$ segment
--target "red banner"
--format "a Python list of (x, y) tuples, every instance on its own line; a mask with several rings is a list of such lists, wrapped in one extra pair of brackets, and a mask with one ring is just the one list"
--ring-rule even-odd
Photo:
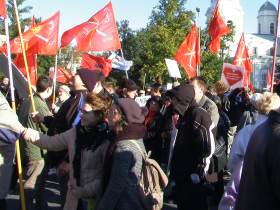
[(69, 45), (74, 38), (77, 44), (77, 51), (100, 51), (121, 49), (121, 46), (119, 38), (118, 29), (116, 24), (113, 10), (111, 2), (102, 9), (94, 15), (87, 21), (70, 29), (70, 30), (64, 32), (61, 39), (61, 47)]

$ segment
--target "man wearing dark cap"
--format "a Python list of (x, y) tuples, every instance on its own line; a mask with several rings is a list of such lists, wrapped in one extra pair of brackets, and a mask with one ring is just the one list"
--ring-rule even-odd
[(204, 109), (197, 106), (194, 100), (195, 94), (193, 87), (189, 84), (182, 84), (176, 87), (169, 92), (172, 101), (173, 111), (179, 115), (179, 118), (177, 124), (178, 132), (172, 158), (171, 169), (171, 175), (176, 184), (176, 198), (179, 210), (207, 210), (206, 196), (203, 188), (202, 177), (207, 173), (209, 158), (214, 151), (214, 140), (212, 132), (212, 122), (209, 113)]

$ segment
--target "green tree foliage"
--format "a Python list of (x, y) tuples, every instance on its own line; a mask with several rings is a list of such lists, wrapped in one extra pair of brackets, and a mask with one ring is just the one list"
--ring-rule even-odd
[[(126, 41), (128, 37), (122, 37), (123, 43), (128, 43), (132, 47), (127, 50), (126, 45), (123, 44), (123, 48), (125, 57), (133, 58), (134, 64), (130, 74), (131, 78), (143, 79), (146, 73), (146, 80), (148, 83), (156, 81), (162, 83), (168, 79), (167, 68), (164, 59), (167, 58), (172, 58), (180, 44), (184, 39), (191, 26), (191, 20), (194, 15), (192, 11), (188, 11), (183, 7), (187, 0), (160, 0), (159, 5), (154, 8), (147, 27), (136, 32), (135, 34), (131, 31), (127, 30), (129, 33), (129, 42)], [(121, 32), (124, 29), (120, 29)]]
[[(159, 4), (153, 10), (148, 23), (146, 27), (138, 31), (132, 31), (128, 25), (128, 21), (121, 22), (119, 26), (120, 35), (122, 40), (122, 45), (125, 57), (133, 60), (134, 64), (132, 68), (129, 72), (129, 76), (136, 81), (143, 83), (143, 78), (146, 77), (146, 83), (151, 83), (157, 81), (161, 83), (172, 80), (168, 75), (164, 59), (167, 58), (173, 58), (178, 48), (183, 41), (190, 30), (194, 17), (194, 13), (185, 9), (184, 6), (188, 2), (185, 0), (159, 0)], [(221, 47), (221, 52), (217, 55), (211, 54), (208, 50), (208, 46), (210, 41), (207, 29), (201, 30), (201, 45), (202, 49), (201, 56), (201, 73), (209, 83), (213, 83), (220, 78), (222, 65), (224, 61), (229, 59), (228, 56), (229, 43), (233, 41), (234, 28), (231, 23), (230, 26), (232, 29), (230, 34), (222, 38)], [(184, 71), (180, 66), (182, 75), (184, 77)]]

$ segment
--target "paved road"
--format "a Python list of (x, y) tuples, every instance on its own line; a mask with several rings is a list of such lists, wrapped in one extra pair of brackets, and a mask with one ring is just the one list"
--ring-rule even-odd
[[(58, 190), (58, 184), (55, 180), (54, 177), (49, 177), (46, 184), (45, 193), (46, 199), (48, 202), (48, 210), (60, 210), (62, 209), (60, 206), (59, 202), (59, 198), (60, 194)], [(20, 207), (19, 196), (18, 192), (11, 192), (8, 196), (7, 200), (8, 202), (8, 206), (7, 210), (20, 210)], [(176, 205), (169, 204), (165, 204), (163, 210), (177, 210)]]

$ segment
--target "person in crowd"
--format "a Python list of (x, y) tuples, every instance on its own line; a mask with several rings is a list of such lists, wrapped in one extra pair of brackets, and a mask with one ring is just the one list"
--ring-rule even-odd
[(135, 141), (142, 150), (142, 152), (145, 152), (145, 148), (143, 143), (143, 139), (146, 129), (144, 125), (145, 116), (138, 104), (132, 98), (122, 98), (118, 100), (119, 110), (117, 107), (109, 113), (108, 121), (111, 128), (115, 133), (115, 137), (107, 152), (104, 168), (105, 173), (104, 176), (104, 192), (97, 208), (97, 210), (106, 210), (110, 209), (121, 210), (127, 209), (144, 210), (144, 208), (140, 202), (137, 186), (140, 180), (140, 176), (142, 168), (142, 157), (141, 152), (137, 147), (131, 140)]
[(146, 95), (151, 95), (151, 87), (149, 86), (145, 88)]
[[(11, 102), (12, 102), (11, 94), (10, 85), (9, 78), (7, 77), (3, 77), (2, 82), (0, 84), (0, 92), (5, 96), (7, 100), (11, 107), (12, 104)], [(19, 97), (18, 93), (16, 89), (14, 89), (14, 93), (16, 105), (17, 106), (19, 102)]]
[(57, 94), (58, 92), (57, 96), (57, 100), (55, 104), (52, 104), (52, 109), (54, 113), (57, 113), (60, 108), (65, 101), (70, 97), (70, 89), (69, 87), (65, 85), (62, 85), (58, 87)]
[(217, 95), (218, 96), (222, 99), (220, 100), (223, 100), (224, 94), (228, 92), (230, 89), (230, 88), (227, 84), (220, 80), (216, 82), (214, 86), (214, 89)]
[(176, 186), (175, 192), (176, 196), (176, 200), (179, 210), (184, 210), (188, 209), (193, 210), (207, 210), (208, 208), (206, 198), (207, 196), (203, 187), (203, 180), (208, 171), (210, 160), (215, 148), (214, 141), (214, 137), (212, 131), (214, 127), (214, 123), (212, 123), (209, 113), (201, 107), (196, 105), (195, 100), (195, 92), (193, 86), (189, 84), (181, 84), (181, 85), (171, 90), (172, 105), (174, 110), (179, 116), (177, 124), (178, 132), (173, 153), (171, 168), (171, 177), (174, 179)]
[(104, 87), (107, 92), (111, 95), (115, 102), (116, 100), (117, 102), (117, 100), (119, 97), (117, 93), (116, 92), (116, 87), (114, 82), (112, 81), (105, 81), (103, 84)]
[(242, 128), (249, 124), (255, 124), (256, 121), (258, 117), (258, 111), (256, 107), (256, 101), (263, 95), (259, 93), (255, 93), (250, 99), (250, 104), (248, 105), (248, 109), (243, 112), (241, 117), (237, 126), (237, 128), (236, 132), (240, 131)]
[(135, 99), (137, 96), (137, 92), (139, 88), (133, 80), (128, 79), (124, 78), (121, 86), (122, 90), (121, 92), (122, 98), (128, 98)]
[(3, 77), (3, 80), (2, 78), (0, 89), (2, 94), (7, 97), (9, 92), (9, 78), (7, 77)]
[[(103, 88), (102, 83), (104, 80), (104, 75), (99, 71), (94, 70), (90, 69), (78, 69), (77, 72), (73, 78), (73, 90), (69, 99), (64, 102), (57, 114), (53, 116), (42, 117), (39, 113), (35, 115), (36, 121), (43, 122), (49, 126), (48, 134), (50, 136), (64, 132), (69, 129), (77, 126), (80, 121), (81, 109), (84, 102), (84, 99), (87, 93), (90, 92), (106, 97), (111, 97), (109, 93)], [(60, 185), (60, 189), (61, 197), (60, 201), (62, 206), (64, 206), (67, 191), (70, 165), (67, 150), (63, 150), (59, 151), (48, 151), (48, 159), (50, 167), (57, 167), (57, 174)]]
[(161, 95), (161, 85), (158, 83), (154, 83), (151, 87), (151, 96), (154, 97), (159, 97), (160, 99)]
[(0, 210), (7, 210), (6, 201), (6, 197), (10, 186), (12, 174), (12, 170), (13, 162), (15, 154), (15, 142), (21, 135), (24, 130), (24, 128), (18, 120), (16, 113), (10, 108), (9, 104), (4, 95), (0, 92), (0, 150)]
[(239, 187), (239, 191), (236, 202), (235, 209), (238, 210), (249, 210), (247, 209), (261, 210), (266, 209), (275, 210), (280, 208), (279, 198), (280, 200), (279, 190), (280, 184), (279, 179), (280, 173), (279, 169), (280, 161), (280, 146), (279, 142), (280, 136), (279, 130), (280, 130), (280, 103), (279, 99), (272, 105), (272, 110), (268, 115), (268, 119), (256, 128), (251, 137), (245, 154), (242, 173)]
[[(267, 119), (268, 114), (273, 110), (274, 106), (274, 104), (280, 103), (280, 98), (275, 94), (268, 92), (264, 92), (261, 96), (257, 96), (256, 99), (252, 100), (258, 113), (257, 117), (255, 122), (248, 125), (241, 129), (236, 135), (234, 139), (234, 141), (230, 154), (228, 162), (228, 169), (232, 172), (233, 172), (235, 168), (239, 163), (239, 162), (243, 161), (249, 141), (254, 130)], [(255, 98), (256, 94), (252, 97)]]
[(81, 120), (77, 126), (66, 131), (58, 135), (50, 136), (34, 131), (33, 135), (23, 134), (23, 137), (26, 141), (31, 142), (41, 148), (56, 151), (68, 149), (69, 157), (69, 185), (65, 204), (63, 210), (86, 210), (93, 207), (94, 202), (97, 204), (102, 191), (102, 175), (104, 156), (106, 149), (109, 144), (110, 136), (109, 128), (106, 120), (108, 111), (112, 103), (112, 99), (91, 92), (85, 97), (83, 105), (81, 109)]
[(158, 163), (161, 163), (162, 145), (163, 144), (161, 136), (162, 131), (163, 127), (163, 118), (161, 112), (160, 114), (161, 100), (154, 97), (146, 103), (146, 105), (148, 109), (149, 110), (144, 123), (147, 129), (146, 136), (145, 134), (144, 141), (145, 147), (148, 152), (151, 151), (151, 158), (155, 159)]
[[(47, 209), (47, 204), (44, 197), (44, 180), (45, 172), (44, 167), (45, 163), (43, 151), (37, 146), (25, 141), (21, 141), (22, 143), (24, 161), (24, 165), (26, 165), (26, 170), (24, 173), (26, 180), (24, 184), (24, 188), (26, 193), (26, 205), (27, 209), (31, 210), (36, 209)], [(37, 91), (33, 97), (34, 101), (35, 109), (43, 115), (46, 116), (52, 115), (48, 105), (47, 100), (52, 94), (52, 82), (49, 77), (45, 76), (40, 76), (36, 83), (36, 87)], [(31, 113), (34, 111), (30, 100), (26, 99), (20, 107), (19, 113), (19, 117), (20, 121), (25, 127), (32, 128), (43, 133), (47, 133), (48, 129), (46, 125), (42, 123), (38, 124), (32, 121)], [(36, 208), (33, 204), (33, 201), (34, 197), (36, 201)]]
[(219, 115), (217, 107), (215, 103), (205, 95), (205, 94), (207, 90), (207, 86), (205, 80), (201, 77), (195, 77), (191, 79), (191, 84), (194, 88), (195, 92), (195, 102), (200, 106), (209, 112), (211, 117), (212, 122), (214, 122), (215, 126), (217, 126), (219, 119)]
[(139, 90), (138, 96), (141, 97), (145, 96), (145, 90)]

